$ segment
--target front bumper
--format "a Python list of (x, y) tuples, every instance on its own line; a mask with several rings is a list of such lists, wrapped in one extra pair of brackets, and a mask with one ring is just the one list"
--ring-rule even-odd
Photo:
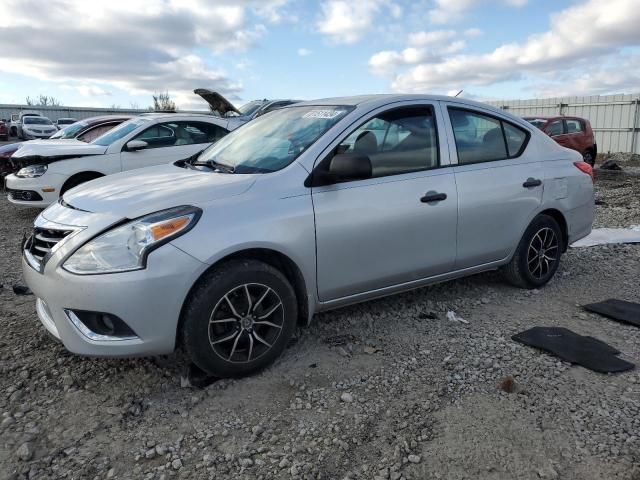
[(23, 130), (23, 137), (25, 140), (36, 139), (47, 139), (51, 137), (55, 132), (45, 133), (39, 133), (27, 132)]
[[(96, 275), (74, 275), (62, 269), (61, 265), (70, 252), (96, 233), (83, 231), (64, 240), (65, 244), (56, 250), (44, 266), (44, 273), (40, 273), (30, 266), (24, 257), (22, 262), (25, 281), (37, 297), (36, 310), (39, 318), (47, 330), (60, 340), (70, 352), (92, 356), (112, 356), (121, 357), (166, 354), (174, 351), (180, 311), (191, 286), (208, 266), (169, 243), (150, 253), (146, 269), (130, 272)], [(70, 310), (108, 313), (121, 319), (137, 334), (132, 338), (94, 339), (75, 324), (69, 314)]]
[[(8, 194), (8, 199), (11, 203), (28, 206), (44, 208), (58, 200), (59, 196), (60, 186), (65, 182), (65, 177), (61, 175), (45, 173), (42, 177), (28, 178), (22, 178), (12, 174), (5, 177), (5, 187), (8, 192), (9, 190), (23, 192), (27, 191), (36, 193), (42, 198), (35, 200), (28, 200)], [(53, 191), (43, 191), (53, 189)]]

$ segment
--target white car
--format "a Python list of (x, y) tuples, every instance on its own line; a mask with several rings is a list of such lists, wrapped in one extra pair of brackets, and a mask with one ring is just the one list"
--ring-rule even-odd
[(107, 175), (132, 169), (173, 162), (193, 156), (229, 133), (228, 119), (202, 114), (151, 113), (141, 115), (121, 124), (88, 144), (78, 140), (53, 140), (28, 142), (12, 156), (12, 161), (19, 170), (4, 180), (9, 199), (12, 203), (43, 208), (57, 201), (64, 192), (82, 183)]

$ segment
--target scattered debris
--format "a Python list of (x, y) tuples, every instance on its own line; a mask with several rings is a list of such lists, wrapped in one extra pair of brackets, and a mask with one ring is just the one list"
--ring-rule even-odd
[(17, 295), (32, 295), (33, 293), (27, 286), (19, 285), (13, 285), (13, 292)]
[(618, 165), (618, 163), (613, 160), (609, 159), (602, 163), (599, 167), (599, 169), (604, 170), (615, 170), (619, 171), (623, 169)]
[(461, 323), (466, 324), (470, 323), (469, 322), (463, 318), (457, 315), (456, 312), (452, 311), (447, 311), (446, 316), (449, 321)]
[(370, 354), (374, 354), (383, 350), (381, 349), (376, 347), (370, 346), (365, 346), (363, 350), (364, 350), (365, 353)]
[(188, 388), (192, 387), (197, 388), (205, 388), (220, 379), (205, 372), (196, 365), (191, 362), (186, 369), (186, 372), (181, 377), (180, 382), (182, 388)]
[(636, 365), (614, 356), (621, 352), (594, 337), (582, 336), (568, 329), (559, 327), (534, 327), (526, 331), (514, 335), (512, 339), (523, 344), (541, 349), (556, 355), (564, 360), (573, 364), (579, 364), (591, 370), (602, 373), (615, 373), (633, 369)]
[(350, 393), (346, 392), (342, 394), (340, 398), (341, 401), (347, 403), (352, 403), (354, 399), (353, 400), (353, 396)]
[(350, 343), (354, 343), (356, 339), (353, 335), (347, 334), (343, 334), (339, 335), (336, 335), (324, 338), (323, 343), (327, 344), (333, 347), (346, 345)]
[(501, 380), (498, 386), (500, 390), (501, 390), (507, 393), (514, 393), (518, 390), (518, 386), (515, 380), (512, 376), (507, 376)]
[(589, 304), (582, 307), (587, 310), (618, 321), (640, 327), (640, 304), (616, 299), (609, 299), (602, 302)]

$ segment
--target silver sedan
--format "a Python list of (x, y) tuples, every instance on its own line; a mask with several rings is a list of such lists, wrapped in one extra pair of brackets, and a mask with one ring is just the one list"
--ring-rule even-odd
[(577, 152), (563, 148), (526, 121), (483, 104), (455, 98), (417, 95), (381, 95), (329, 99), (299, 103), (264, 115), (234, 131), (197, 156), (179, 162), (108, 176), (74, 188), (39, 216), (23, 251), (24, 276), (37, 298), (37, 312), (44, 326), (72, 352), (89, 355), (118, 356), (166, 354), (182, 346), (196, 365), (214, 375), (223, 377), (247, 375), (268, 365), (282, 353), (297, 324), (307, 324), (317, 312), (484, 271), (500, 268), (511, 283), (523, 288), (540, 288), (552, 279), (568, 244), (590, 233), (594, 212), (593, 173)]

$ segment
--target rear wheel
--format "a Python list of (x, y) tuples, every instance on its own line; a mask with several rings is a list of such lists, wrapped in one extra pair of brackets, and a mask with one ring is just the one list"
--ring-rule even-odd
[(560, 227), (554, 218), (546, 215), (538, 215), (530, 224), (519, 243), (515, 253), (511, 261), (504, 269), (505, 276), (510, 283), (522, 288), (539, 288), (551, 280), (558, 268), (563, 247), (563, 239)]
[(583, 160), (587, 163), (591, 165), (593, 167), (595, 164), (595, 158), (593, 152), (594, 151), (588, 150), (583, 153)]
[(253, 373), (269, 365), (282, 353), (292, 336), (296, 325), (297, 313), (297, 304), (293, 288), (281, 272), (267, 264), (254, 260), (237, 260), (228, 262), (205, 276), (189, 298), (182, 318), (182, 343), (187, 353), (195, 365), (212, 375), (219, 377), (238, 377)]

